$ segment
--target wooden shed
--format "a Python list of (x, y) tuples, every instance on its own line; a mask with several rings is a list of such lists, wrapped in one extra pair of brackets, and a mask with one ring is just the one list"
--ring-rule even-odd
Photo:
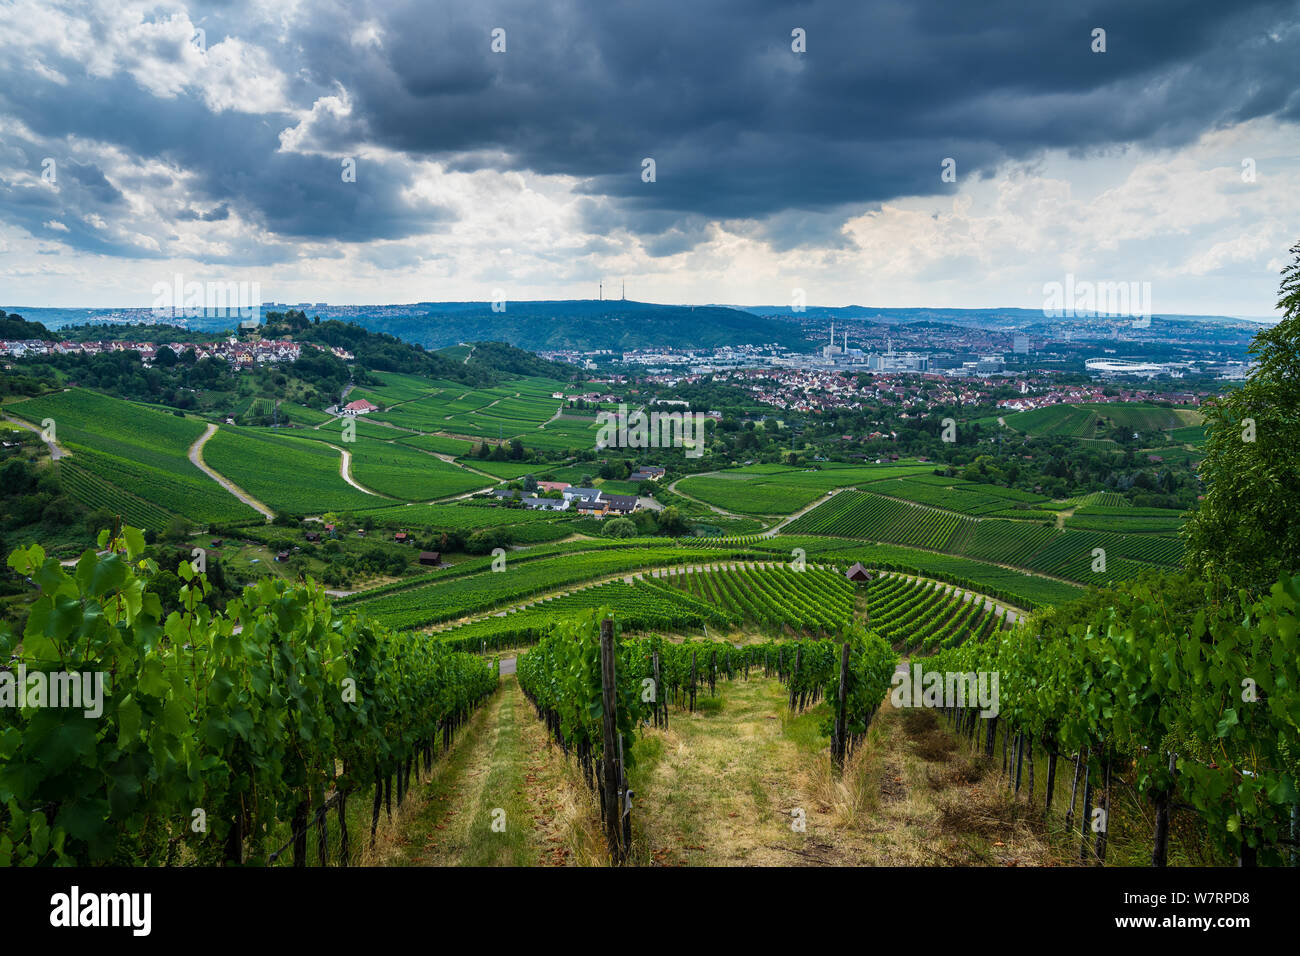
[(846, 578), (850, 581), (857, 583), (866, 583), (874, 580), (871, 574), (860, 562), (855, 562), (846, 572)]
[(430, 551), (422, 551), (419, 556), (419, 564), (430, 566), (437, 566), (441, 564), (441, 559), (440, 552)]

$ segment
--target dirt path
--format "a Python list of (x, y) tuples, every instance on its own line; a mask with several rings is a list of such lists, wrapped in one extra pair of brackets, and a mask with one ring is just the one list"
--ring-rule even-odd
[(779, 533), (782, 528), (812, 510), (818, 507), (839, 492), (847, 490), (858, 490), (850, 488), (833, 489), (828, 494), (816, 499), (797, 511), (784, 518), (771, 528), (761, 533), (760, 537), (766, 538), (773, 537)]
[[(43, 430), (32, 423), (6, 415), (2, 415), (5, 421), (35, 433), (43, 438)], [(44, 441), (50, 453), (52, 461), (57, 461), (64, 457), (71, 457), (70, 453), (53, 441)]]
[(204, 433), (190, 447), (188, 453), (189, 460), (198, 468), (246, 505), (259, 512), (269, 521), (274, 519), (275, 513), (231, 481), (207, 465), (202, 458), (202, 449), (209, 439), (218, 431), (217, 424), (209, 423)]

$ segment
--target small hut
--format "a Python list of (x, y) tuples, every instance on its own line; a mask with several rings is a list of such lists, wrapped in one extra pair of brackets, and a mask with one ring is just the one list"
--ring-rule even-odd
[(846, 572), (846, 578), (850, 581), (856, 583), (870, 583), (873, 579), (871, 573), (859, 562), (855, 562)]
[(419, 564), (429, 566), (437, 566), (441, 564), (440, 552), (432, 551), (421, 551), (419, 558)]

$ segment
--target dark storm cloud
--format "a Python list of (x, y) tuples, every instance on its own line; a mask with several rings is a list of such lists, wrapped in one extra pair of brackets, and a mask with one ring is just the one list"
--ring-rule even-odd
[[(1176, 146), (1217, 125), (1292, 110), (1300, 103), (1294, 3), (1107, 3), (1095, 5), (906, 3), (714, 4), (596, 4), (540, 10), (533, 4), (476, 5), (471, 13), (431, 14), (423, 2), (387, 12), (383, 19), (392, 42), (362, 61), (364, 69), (342, 77), (334, 70), (317, 78), (339, 78), (353, 91), (369, 137), (405, 151), (435, 155), (500, 150), (512, 165), (585, 177), (589, 193), (620, 198), (626, 210), (668, 210), (720, 217), (755, 217), (789, 209), (817, 209), (941, 191), (940, 161), (951, 155), (963, 177), (1050, 147), (1089, 149), (1123, 141)], [(345, 61), (341, 38), (321, 31), (315, 64)], [(507, 53), (489, 53), (489, 30), (497, 25), (507, 29)], [(789, 49), (792, 27), (806, 29), (808, 52), (800, 57)], [(656, 159), (657, 183), (641, 182), (641, 159)], [(1107, 30), (1105, 54), (1090, 50), (1092, 28)]]
[[(344, 91), (353, 109), (347, 117), (318, 116), (307, 146), (331, 156), (279, 152), (279, 133), (297, 121), (290, 115), (211, 114), (195, 92), (159, 100), (123, 74), (91, 81), (75, 65), (44, 58), (72, 80), (65, 88), (24, 73), (22, 61), (0, 63), (0, 109), (50, 140), (71, 135), (111, 143), (140, 158), (160, 157), (195, 176), (188, 205), (177, 207), (176, 220), (219, 208), (281, 236), (356, 242), (426, 233), (447, 212), (409, 199), (409, 169), (402, 161), (361, 163), (356, 184), (340, 183), (338, 157), (362, 143), (444, 163), (454, 169), (522, 169), (580, 177), (585, 225), (640, 235), (651, 255), (671, 255), (704, 239), (709, 220), (759, 220), (759, 230), (777, 249), (842, 242), (837, 224), (850, 212), (898, 197), (953, 191), (939, 179), (942, 159), (955, 158), (960, 179), (988, 174), (1006, 160), (1031, 161), (1047, 147), (1086, 152), (1128, 143), (1175, 148), (1214, 128), (1262, 116), (1300, 120), (1297, 3), (1266, 0), (1068, 4), (902, 0), (886, 3), (657, 0), (638, 4), (598, 2), (538, 5), (534, 0), (466, 4), (377, 1), (314, 4), (277, 40), (275, 31), (239, 31), (244, 18), (236, 4), (191, 8), (191, 18), (206, 25), (209, 49), (227, 31), (266, 48), (286, 77), (296, 109)], [(84, 184), (83, 197), (109, 217), (115, 199), (98, 185)], [(17, 198), (0, 192), (0, 215), (28, 224)], [(369, 21), (378, 25), (379, 45), (352, 40)], [(806, 30), (807, 54), (791, 52), (791, 29)], [(505, 28), (507, 52), (490, 52), (490, 31)], [(1106, 53), (1089, 50), (1094, 27), (1106, 29)], [(642, 182), (642, 158), (656, 160), (657, 182)]]

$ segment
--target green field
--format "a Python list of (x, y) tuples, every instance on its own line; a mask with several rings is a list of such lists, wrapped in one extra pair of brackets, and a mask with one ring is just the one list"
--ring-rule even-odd
[(899, 462), (887, 465), (844, 466), (832, 465), (816, 470), (774, 465), (760, 465), (686, 478), (677, 484), (677, 491), (725, 510), (749, 515), (784, 515), (808, 505), (830, 490), (911, 475), (932, 473), (933, 465)]
[(446, 462), (431, 454), (405, 445), (358, 437), (355, 442), (339, 446), (352, 453), (352, 477), (364, 487), (393, 498), (415, 501), (428, 501), (452, 496), (488, 487), (493, 481)]
[(78, 388), (60, 393), (6, 405), (6, 410), (39, 426), (46, 419), (54, 419), (57, 442), (71, 454), (61, 468), (71, 496), (89, 508), (105, 508), (147, 528), (163, 528), (174, 515), (200, 523), (257, 519), (257, 513), (237, 500), (190, 462), (187, 450), (205, 431), (206, 423)]
[(323, 442), (223, 425), (205, 447), (204, 458), (207, 464), (273, 510), (299, 514), (318, 514), (325, 511), (342, 511), (375, 507), (382, 499), (357, 490), (344, 481), (340, 474), (341, 454)]
[(1059, 436), (1081, 438), (1104, 437), (1111, 427), (1122, 427), (1140, 433), (1166, 431), (1199, 425), (1202, 416), (1195, 409), (1171, 408), (1133, 403), (1094, 403), (1096, 404), (1056, 405), (1020, 412), (1007, 416), (1005, 420), (1008, 427), (1035, 437)]

